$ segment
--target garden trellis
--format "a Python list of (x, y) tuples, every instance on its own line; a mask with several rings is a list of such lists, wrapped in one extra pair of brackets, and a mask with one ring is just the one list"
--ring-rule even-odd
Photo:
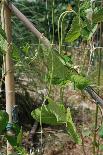
[[(14, 76), (12, 70), (13, 72), (12, 66), (10, 63), (10, 65), (6, 62), (9, 61), (11, 64), (11, 60), (10, 55), (9, 56), (8, 52), (11, 52), (11, 23), (9, 19), (11, 18), (11, 11), (18, 17), (31, 32), (35, 35), (36, 35), (40, 42), (46, 46), (49, 50), (53, 49), (53, 52), (55, 52), (58, 58), (64, 65), (66, 67), (69, 69), (71, 68), (67, 64), (64, 59), (58, 52), (58, 48), (52, 46), (52, 45), (48, 39), (43, 35), (45, 34), (40, 33), (28, 19), (15, 7), (12, 3), (7, 1), (8, 2), (4, 2), (3, 6), (4, 4), (3, 10), (5, 13), (6, 18), (5, 25), (6, 31), (5, 29), (8, 44), (8, 48), (5, 50), (7, 55), (5, 61), (4, 60), (4, 65), (6, 69), (4, 70), (5, 78), (6, 95), (6, 101), (9, 101), (8, 100), (10, 96), (10, 100), (8, 105), (8, 102), (6, 102), (6, 109), (6, 110), (9, 115), (9, 123), (12, 123), (12, 109), (15, 104), (14, 93), (14, 84), (12, 88), (10, 87), (12, 82), (13, 85), (14, 83)], [(102, 105), (103, 107), (103, 101), (94, 91), (91, 87), (87, 86), (88, 87), (84, 88), (96, 101), (96, 103)], [(7, 30), (7, 25), (10, 25), (9, 30)], [(73, 71), (77, 74), (79, 73), (75, 70)], [(9, 155), (11, 151), (12, 153), (12, 149), (9, 153), (9, 150), (8, 153)], [(11, 98), (11, 92), (13, 96)], [(6, 89), (9, 88), (10, 88), (10, 90)], [(9, 67), (11, 68), (6, 68)], [(9, 83), (8, 81), (9, 78)], [(10, 84), (9, 86), (7, 85)], [(102, 48), (101, 46), (100, 48)]]

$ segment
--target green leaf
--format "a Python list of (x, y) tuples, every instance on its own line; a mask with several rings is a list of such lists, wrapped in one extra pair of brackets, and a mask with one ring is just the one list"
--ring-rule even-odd
[(51, 99), (49, 97), (48, 100), (49, 104), (48, 105), (44, 105), (40, 108), (38, 108), (31, 113), (32, 117), (38, 121), (39, 121), (39, 123), (41, 118), (41, 122), (46, 124), (57, 125), (61, 123), (67, 122), (66, 121), (66, 112), (65, 108), (62, 104), (56, 103)]
[(66, 122), (67, 127), (67, 131), (68, 133), (77, 144), (81, 144), (81, 140), (77, 132), (74, 124), (72, 120), (72, 116), (71, 115), (69, 107), (67, 110), (67, 117), (66, 115), (67, 119), (67, 124)]
[(48, 108), (51, 112), (52, 113), (56, 116), (57, 122), (63, 123), (66, 122), (66, 110), (63, 104), (55, 103), (52, 99), (48, 98), (48, 103), (49, 101)]
[(68, 33), (67, 34), (66, 38), (65, 39), (66, 42), (72, 42), (77, 39), (78, 39), (81, 34), (82, 23), (80, 18), (77, 16), (76, 15), (73, 19), (71, 27)]
[(7, 133), (6, 137), (9, 142), (12, 146), (17, 146), (17, 137), (16, 139), (15, 135), (11, 135), (13, 134), (9, 135)]
[(11, 135), (10, 133), (9, 135), (7, 131), (6, 137), (9, 142), (12, 146), (19, 146), (21, 143), (22, 137), (21, 133), (22, 135), (22, 130), (17, 124), (13, 124), (13, 127), (11, 131)]
[(87, 28), (88, 27), (86, 27), (82, 29), (81, 34), (81, 35), (84, 40), (88, 40), (90, 32)]
[(103, 8), (99, 8), (101, 9), (96, 9), (98, 10), (94, 11), (92, 19), (94, 21), (92, 22), (96, 24), (103, 21)]
[(95, 24), (90, 32), (87, 28), (88, 27), (83, 28), (81, 32), (82, 38), (84, 38), (84, 40), (90, 40), (93, 35), (97, 29), (97, 25), (98, 27), (97, 23), (96, 26)]
[(47, 104), (49, 105), (44, 105), (40, 108), (35, 109), (37, 110), (32, 111), (31, 116), (32, 114), (33, 118), (40, 122), (41, 121), (43, 123), (53, 125), (57, 125), (64, 124), (68, 125), (65, 127), (67, 127), (67, 131), (69, 134), (73, 139), (76, 143), (80, 143), (80, 139), (78, 134), (77, 134), (75, 126), (72, 120), (71, 114), (70, 111), (69, 107), (67, 110), (66, 110), (63, 104), (57, 103), (55, 103), (52, 99), (48, 98), (47, 98), (49, 103)]
[(5, 111), (1, 110), (0, 113), (0, 135), (4, 129), (5, 130), (7, 124), (9, 119), (8, 115)]
[(86, 10), (91, 7), (91, 5), (90, 1), (86, 1), (88, 0), (84, 1), (80, 4), (80, 8), (81, 16), (85, 11)]
[(63, 58), (65, 62), (65, 63), (69, 63), (72, 64), (72, 61), (71, 56), (65, 55), (64, 54)]
[(22, 143), (22, 137), (23, 131), (22, 133), (22, 128), (21, 128), (19, 133), (17, 137), (17, 144), (20, 146)]
[(50, 109), (49, 111), (46, 105), (44, 105), (40, 108), (38, 108), (33, 111), (32, 112), (31, 114), (33, 118), (37, 120), (39, 123), (41, 119), (41, 122), (45, 124), (56, 125), (58, 124), (56, 117), (53, 113), (50, 112)]
[(81, 75), (72, 75), (71, 77), (71, 81), (74, 82), (75, 86), (79, 89), (82, 90), (87, 86), (89, 85), (89, 80), (88, 80), (84, 77)]
[[(71, 68), (71, 64), (72, 65), (70, 61), (69, 62), (69, 58), (68, 57), (68, 62), (66, 61), (67, 59), (63, 57), (65, 55), (61, 55), (57, 53), (56, 53), (54, 50), (52, 54), (53, 58), (53, 62), (52, 63), (51, 54), (49, 54), (48, 59), (48, 69), (50, 74), (52, 71), (52, 76), (53, 74), (52, 79), (52, 84), (59, 84), (64, 81), (69, 80), (70, 71), (72, 70), (70, 70), (66, 67), (64, 66), (68, 63), (70, 64), (67, 66)], [(48, 82), (50, 79), (50, 75), (48, 75)], [(52, 69), (51, 65), (52, 67), (53, 65), (53, 71)]]
[(14, 131), (16, 136), (18, 136), (19, 133), (21, 129), (19, 125), (15, 123), (13, 125), (13, 131)]
[(94, 33), (96, 32), (98, 25), (96, 24), (93, 28), (89, 35), (87, 40), (90, 40)]

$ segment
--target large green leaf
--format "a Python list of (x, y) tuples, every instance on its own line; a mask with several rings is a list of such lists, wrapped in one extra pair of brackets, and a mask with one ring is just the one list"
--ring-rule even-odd
[[(68, 67), (69, 65), (71, 68), (72, 63), (71, 65), (71, 59), (69, 62), (69, 57), (67, 62), (66, 58), (63, 57), (63, 55), (56, 54), (56, 53), (54, 50), (51, 55), (51, 51), (47, 58), (48, 60), (47, 59), (48, 63), (47, 61), (48, 64), (48, 68), (49, 72), (48, 79), (50, 78), (50, 73), (52, 73), (52, 84), (59, 84), (64, 81), (67, 80), (69, 80), (70, 71), (72, 70), (67, 70), (69, 69), (64, 66), (68, 63)], [(50, 58), (52, 57), (53, 59)]]
[(101, 9), (96, 9), (98, 10), (94, 11), (92, 21), (93, 19), (93, 23), (97, 23), (96, 24), (103, 21), (103, 8), (99, 8)]
[(58, 124), (56, 117), (52, 112), (51, 114), (51, 112), (46, 105), (44, 105), (40, 108), (35, 109), (37, 110), (32, 111), (31, 115), (33, 115), (31, 116), (39, 122), (41, 121), (41, 122), (45, 124), (56, 125)]
[(59, 103), (55, 103), (52, 99), (48, 98), (48, 103), (49, 101), (48, 105), (44, 105), (40, 108), (38, 108), (31, 113), (34, 119), (35, 119), (40, 122), (47, 124), (54, 125), (66, 124), (67, 125), (66, 128), (67, 126), (67, 131), (69, 134), (73, 139), (76, 143), (80, 143), (80, 138), (76, 131), (75, 125), (73, 123), (69, 107), (66, 111), (65, 106)]
[(71, 81), (75, 83), (76, 87), (81, 90), (82, 90), (87, 86), (89, 85), (89, 80), (88, 80), (84, 77), (81, 75), (75, 75), (75, 74), (71, 76)]
[(11, 134), (7, 134), (6, 137), (9, 142), (12, 146), (17, 146), (17, 139), (14, 134), (13, 135), (11, 131)]
[(5, 130), (7, 124), (9, 119), (8, 115), (5, 111), (1, 110), (0, 113), (0, 135), (4, 129)]
[(7, 131), (6, 137), (9, 142), (12, 146), (17, 146), (21, 145), (22, 135), (22, 130), (17, 124), (13, 124), (12, 130), (8, 132), (12, 132), (9, 134)]
[(71, 27), (68, 33), (67, 34), (66, 38), (65, 39), (66, 42), (72, 42), (77, 39), (78, 39), (81, 34), (81, 30), (83, 25), (82, 24), (81, 20), (79, 16), (75, 16), (73, 19)]
[(34, 119), (35, 119), (40, 122), (40, 118), (41, 120), (41, 122), (47, 124), (55, 125), (66, 122), (66, 112), (65, 108), (62, 104), (56, 103), (51, 99), (49, 97), (48, 100), (49, 104), (47, 105), (43, 105), (42, 107), (38, 108), (31, 113)]
[(48, 98), (48, 103), (49, 101), (48, 108), (51, 112), (52, 113), (56, 116), (57, 122), (65, 123), (66, 121), (66, 110), (63, 104), (55, 103), (52, 99)]
[(94, 25), (91, 31), (86, 28), (88, 27), (83, 28), (81, 32), (82, 38), (85, 40), (90, 40), (93, 35), (97, 29), (97, 25), (98, 27), (97, 23), (96, 25)]
[(86, 0), (84, 2), (83, 0), (80, 4), (80, 9), (81, 17), (83, 15), (84, 17), (85, 13), (85, 9), (86, 10), (91, 7), (91, 5), (90, 1)]
[(67, 120), (67, 130), (68, 134), (72, 137), (75, 142), (79, 144), (81, 143), (81, 140), (76, 130), (76, 128), (72, 120), (72, 116), (71, 115), (69, 107), (67, 110), (67, 118), (66, 116)]

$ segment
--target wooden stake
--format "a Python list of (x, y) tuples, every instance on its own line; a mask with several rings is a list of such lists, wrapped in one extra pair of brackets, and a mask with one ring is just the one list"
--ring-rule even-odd
[(25, 16), (11, 3), (10, 2), (8, 6), (12, 12), (18, 17), (29, 30), (35, 35), (36, 35), (36, 36), (47, 48), (51, 48), (51, 46), (50, 41), (43, 35), (45, 34), (40, 33), (35, 27), (29, 20), (26, 16)]
[[(3, 14), (2, 21), (2, 25), (4, 26), (5, 34), (6, 32), (7, 42), (8, 42), (7, 46), (5, 50), (6, 52), (4, 56), (5, 60), (4, 58), (5, 62), (4, 61), (5, 66), (5, 83), (6, 99), (6, 112), (8, 113), (9, 117), (9, 123), (12, 123), (12, 111), (13, 107), (15, 104), (15, 94), (14, 83), (14, 79), (13, 66), (11, 57), (12, 45), (12, 36), (11, 21), (11, 12), (9, 8), (8, 9), (7, 5), (4, 5), (3, 9), (1, 10), (3, 11), (2, 16)], [(13, 148), (7, 141), (7, 155), (9, 155), (13, 153)]]

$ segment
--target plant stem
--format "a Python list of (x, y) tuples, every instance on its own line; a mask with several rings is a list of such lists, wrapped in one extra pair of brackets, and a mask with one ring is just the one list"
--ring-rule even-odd
[(54, 42), (54, 12), (55, 0), (53, 0), (52, 3), (52, 25), (53, 33), (52, 36), (53, 34), (52, 39), (52, 45)]
[[(98, 124), (98, 112), (99, 108), (97, 104), (96, 106), (96, 110), (95, 119), (95, 126), (94, 130), (95, 128), (94, 134), (93, 147), (93, 154), (95, 155), (96, 151), (96, 141), (97, 131), (96, 131)], [(100, 48), (99, 56), (99, 60), (98, 73), (98, 86), (100, 86), (100, 82), (101, 72), (101, 58), (102, 52), (101, 54), (101, 50)], [(99, 90), (98, 93), (99, 95)], [(99, 147), (99, 144), (98, 145)], [(98, 147), (98, 149), (99, 149), (99, 148)], [(98, 151), (99, 153), (99, 150)]]
[(98, 125), (98, 105), (96, 105), (96, 109), (95, 118), (95, 123), (94, 132), (93, 145), (93, 154), (95, 155), (96, 149), (96, 138), (97, 134), (96, 130)]
[[(6, 35), (7, 41), (7, 45), (5, 47), (6, 54), (5, 52), (4, 57), (4, 66), (5, 82), (5, 86), (6, 102), (6, 112), (8, 113), (9, 119), (8, 123), (11, 124), (13, 123), (12, 114), (13, 107), (15, 104), (15, 90), (14, 77), (13, 64), (11, 56), (12, 48), (12, 29), (11, 16), (11, 12), (9, 8), (4, 4), (3, 3), (2, 13), (1, 11), (2, 17), (2, 27), (4, 30)], [(7, 155), (13, 154), (14, 152), (14, 150), (10, 143), (7, 140)], [(5, 2), (7, 2), (6, 0)]]
[(64, 103), (64, 99), (63, 101), (64, 95), (64, 89), (61, 85), (60, 90), (60, 97), (61, 103)]
[(51, 57), (52, 61), (51, 68), (50, 75), (49, 88), (49, 93), (48, 94), (50, 95), (52, 84), (53, 73), (54, 67), (54, 60), (52, 50), (51, 51)]

